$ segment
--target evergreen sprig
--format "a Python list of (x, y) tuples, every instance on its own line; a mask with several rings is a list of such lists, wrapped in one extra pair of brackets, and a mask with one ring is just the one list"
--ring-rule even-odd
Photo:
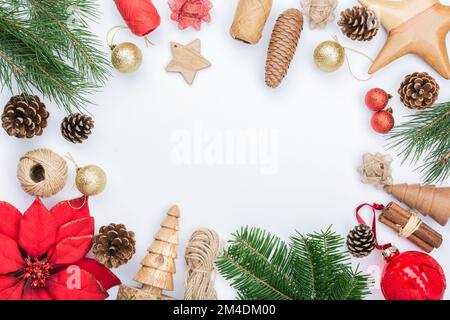
[(65, 109), (70, 113), (75, 109), (83, 109), (90, 103), (89, 96), (103, 86), (109, 75), (109, 63), (102, 51), (98, 47), (98, 38), (89, 31), (89, 24), (98, 18), (97, 5), (95, 0), (0, 0), (0, 83), (14, 94), (19, 93), (32, 93), (36, 90)]
[(245, 227), (233, 234), (234, 239), (229, 242), (229, 247), (221, 254), (216, 263), (220, 274), (227, 280), (232, 280), (232, 285), (237, 291), (237, 298), (244, 300), (348, 300), (361, 299), (370, 293), (370, 287), (372, 283), (371, 277), (362, 273), (357, 269), (353, 270), (349, 261), (350, 257), (348, 253), (342, 250), (344, 239), (335, 233), (330, 228), (324, 231), (306, 235), (298, 233), (291, 237), (288, 245), (278, 237), (258, 228), (251, 228)]
[(403, 156), (403, 163), (408, 160), (415, 165), (421, 160), (424, 162), (417, 167), (423, 174), (424, 183), (443, 182), (449, 177), (450, 173), (450, 100), (449, 102), (438, 104), (429, 109), (410, 115), (408, 121), (395, 127), (388, 137), (388, 148), (400, 149), (399, 155)]

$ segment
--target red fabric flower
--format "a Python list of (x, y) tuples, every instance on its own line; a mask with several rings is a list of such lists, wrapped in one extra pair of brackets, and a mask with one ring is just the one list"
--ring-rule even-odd
[(200, 30), (202, 21), (208, 22), (212, 21), (209, 12), (213, 6), (210, 0), (169, 0), (169, 6), (172, 11), (171, 19), (178, 22), (179, 29), (185, 29), (191, 26), (197, 30)]
[(92, 300), (104, 299), (108, 297), (107, 289), (120, 284), (120, 280), (108, 269), (94, 260), (84, 257), (91, 248), (94, 229), (94, 220), (90, 215), (87, 200), (79, 199), (61, 202), (49, 211), (42, 203), (38, 197), (24, 215), (11, 205), (0, 201), (0, 300), (8, 299), (13, 300), (73, 300), (77, 299)]

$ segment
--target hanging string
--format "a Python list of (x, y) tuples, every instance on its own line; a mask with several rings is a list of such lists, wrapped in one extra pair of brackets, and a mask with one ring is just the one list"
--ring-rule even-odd
[[(109, 48), (110, 46), (111, 50), (114, 46), (114, 41), (116, 36), (118, 32), (122, 30), (128, 29), (130, 28), (124, 25), (117, 25), (115, 26), (114, 26), (107, 31), (106, 38), (106, 42)], [(147, 48), (150, 46), (148, 45), (154, 46), (154, 43), (153, 43), (149, 40), (147, 36), (143, 36), (144, 42)], [(113, 32), (112, 36), (111, 38), (111, 34)]]
[[(88, 198), (86, 195), (83, 195), (83, 201), (80, 207), (74, 207), (69, 199), (67, 202), (68, 204), (71, 209), (75, 210), (79, 210), (83, 208), (87, 202)], [(71, 153), (66, 153), (68, 154), (64, 157), (74, 164), (77, 172), (79, 168), (80, 168), (75, 159), (72, 155)], [(75, 187), (75, 182), (72, 187), (68, 193), (70, 193)]]
[(363, 224), (368, 225), (362, 218), (359, 212), (361, 209), (367, 206), (371, 208), (372, 210), (372, 224), (371, 228), (373, 232), (375, 238), (376, 248), (380, 250), (385, 250), (392, 246), (390, 243), (381, 245), (378, 243), (376, 227), (376, 210), (382, 210), (386, 207), (383, 206), (385, 205), (373, 203), (375, 204), (363, 203), (365, 204), (362, 204), (356, 208), (356, 217), (359, 224)]
[[(336, 35), (332, 37), (336, 42), (344, 48), (344, 52), (346, 50), (348, 50), (361, 55), (365, 57), (372, 62), (374, 62), (374, 60), (369, 56), (363, 52), (346, 46), (343, 46), (339, 41), (337, 36)], [(356, 75), (355, 74), (352, 69), (351, 66), (347, 53), (345, 55), (346, 62), (350, 73), (356, 80), (364, 82), (369, 80), (372, 79), (373, 76), (371, 75), (367, 78), (361, 78)]]

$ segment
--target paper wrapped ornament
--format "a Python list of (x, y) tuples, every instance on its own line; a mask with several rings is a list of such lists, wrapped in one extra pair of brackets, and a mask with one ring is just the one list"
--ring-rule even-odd
[(412, 209), (415, 209), (425, 216), (429, 215), (431, 217), (443, 226), (447, 223), (450, 216), (450, 187), (445, 187), (439, 188), (432, 185), (422, 186), (418, 184), (411, 185), (407, 184), (400, 184), (396, 185), (385, 186), (384, 190), (388, 193), (392, 195)]
[(123, 285), (120, 288), (117, 296), (117, 300), (175, 300), (163, 294), (163, 290), (174, 291), (173, 274), (176, 272), (175, 261), (177, 257), (177, 249), (180, 212), (178, 206), (173, 206), (169, 211), (165, 219), (161, 225), (160, 229), (154, 237), (154, 241), (148, 249), (148, 253), (141, 262), (142, 267), (135, 276), (134, 280), (142, 284), (141, 288), (130, 287)]
[(230, 31), (231, 36), (235, 39), (250, 44), (254, 44), (258, 43), (262, 36), (262, 32), (263, 30), (272, 7), (272, 0), (240, 0), (238, 4), (233, 22)]
[(397, 1), (387, 0), (357, 0), (364, 6), (374, 11), (389, 34), (386, 43), (370, 68), (368, 73), (372, 74), (395, 60), (407, 54), (415, 54), (420, 56), (444, 78), (450, 79), (450, 64), (446, 44), (446, 36), (450, 28), (450, 6), (444, 6), (437, 0), (401, 0)]

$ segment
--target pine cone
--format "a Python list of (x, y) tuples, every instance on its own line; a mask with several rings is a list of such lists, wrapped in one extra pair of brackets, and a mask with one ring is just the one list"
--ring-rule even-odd
[(398, 93), (400, 94), (400, 98), (403, 104), (407, 107), (411, 109), (423, 109), (431, 107), (436, 101), (438, 97), (440, 88), (438, 84), (435, 79), (425, 72), (420, 73), (416, 72), (406, 76), (404, 80), (401, 84)]
[(265, 81), (268, 86), (274, 88), (278, 87), (288, 72), (289, 66), (294, 56), (303, 26), (303, 15), (298, 9), (288, 9), (281, 14), (277, 20), (273, 30), (268, 50), (265, 73)]
[(374, 234), (370, 227), (364, 224), (360, 224), (350, 231), (347, 237), (346, 245), (351, 254), (357, 258), (361, 258), (369, 255), (375, 248), (376, 242)]
[(379, 23), (374, 11), (371, 10), (364, 7), (357, 6), (347, 9), (341, 12), (340, 17), (338, 24), (340, 27), (343, 34), (349, 38), (353, 40), (364, 41), (369, 41), (373, 39), (378, 32), (379, 28)]
[(75, 144), (77, 143), (81, 143), (88, 138), (91, 134), (94, 127), (94, 122), (90, 116), (85, 115), (78, 113), (65, 117), (61, 125), (61, 131), (64, 138), (69, 141)]
[(13, 96), (6, 105), (2, 117), (2, 125), (8, 135), (20, 138), (32, 138), (35, 136), (41, 136), (43, 132), (43, 129), (47, 127), (47, 120), (49, 115), (44, 104), (40, 101), (39, 97), (25, 94), (20, 94), (22, 95)]
[(135, 234), (131, 231), (127, 231), (126, 227), (122, 224), (116, 224), (112, 223), (107, 226), (102, 226), (99, 231), (99, 234), (94, 236), (93, 247), (93, 252), (97, 261), (103, 264), (109, 268), (116, 268), (128, 262), (132, 258), (135, 253)]

